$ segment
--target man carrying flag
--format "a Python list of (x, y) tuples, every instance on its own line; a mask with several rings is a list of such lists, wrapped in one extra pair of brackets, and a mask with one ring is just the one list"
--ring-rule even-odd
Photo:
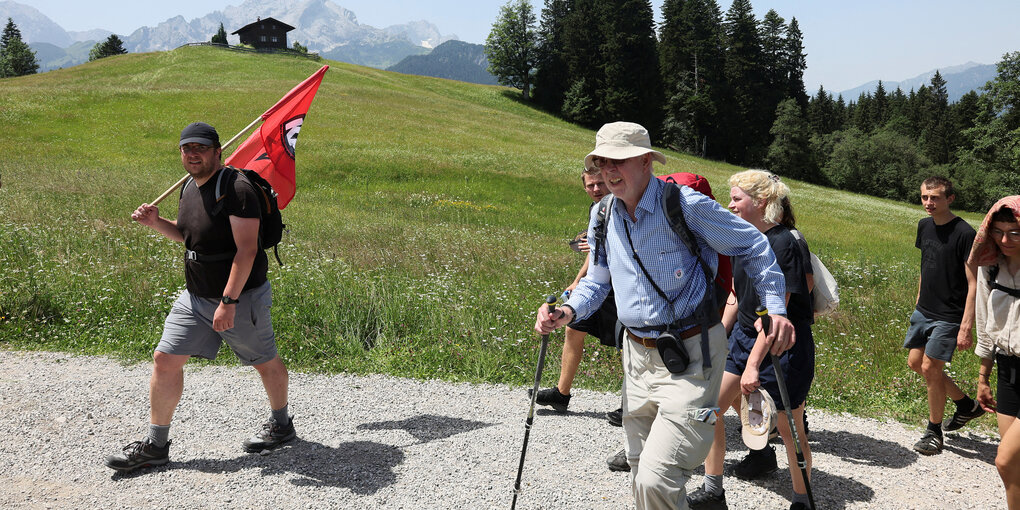
[[(223, 166), (219, 135), (212, 126), (198, 121), (183, 128), (179, 142), (182, 165), (186, 171), (176, 220), (161, 219), (156, 204), (178, 186), (174, 186), (151, 204), (141, 204), (131, 218), (186, 246), (185, 274), (187, 286), (177, 299), (165, 321), (163, 333), (153, 355), (154, 365), (150, 383), (150, 424), (147, 438), (124, 446), (121, 453), (107, 457), (106, 466), (121, 472), (169, 462), (169, 427), (183, 392), (184, 365), (192, 355), (214, 360), (224, 340), (243, 364), (253, 366), (260, 376), (269, 400), (271, 415), (256, 434), (242, 443), (243, 450), (256, 453), (283, 445), (296, 437), (293, 421), (288, 412), (288, 371), (278, 355), (270, 314), (272, 292), (267, 276), (267, 257), (259, 243), (261, 215), (260, 192), (242, 173)], [(229, 159), (254, 168), (275, 187), (279, 185), (288, 194), (277, 201), (281, 209), (294, 196), (294, 140), (326, 67), (293, 90), (258, 120), (267, 119), (263, 126)]]

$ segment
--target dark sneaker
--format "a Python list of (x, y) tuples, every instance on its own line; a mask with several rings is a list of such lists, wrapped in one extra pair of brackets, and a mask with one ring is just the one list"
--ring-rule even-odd
[[(561, 412), (566, 412), (571, 396), (572, 395), (564, 395), (559, 392), (558, 388), (554, 387), (539, 390), (535, 400), (537, 404), (551, 407), (555, 410)], [(530, 398), (533, 390), (529, 390), (529, 398)]]
[(691, 510), (724, 510), (728, 509), (725, 499), (725, 489), (718, 495), (705, 491), (702, 486), (686, 496), (686, 501)]
[(622, 427), (622, 419), (623, 411), (621, 407), (618, 410), (612, 411), (606, 413), (606, 417), (609, 424), (616, 427)]
[(625, 449), (622, 449), (615, 454), (607, 458), (607, 463), (610, 470), (620, 472), (629, 472), (631, 469), (629, 463), (628, 463)]
[(790, 505), (790, 510), (811, 510), (811, 508), (807, 505), (803, 503), (799, 502), (795, 502)]
[(943, 446), (943, 437), (930, 430), (926, 430), (922, 437), (913, 447), (914, 450), (924, 455), (933, 455), (941, 453)]
[(248, 439), (243, 442), (243, 446), (244, 450), (250, 453), (254, 453), (276, 448), (294, 439), (296, 435), (292, 417), (287, 426), (280, 426), (276, 421), (271, 418), (262, 425), (262, 430), (257, 433), (253, 438)]
[(776, 471), (778, 468), (775, 448), (768, 444), (763, 450), (749, 450), (748, 455), (735, 466), (732, 473), (739, 478), (746, 479), (755, 479)]
[(128, 472), (143, 467), (158, 466), (167, 464), (169, 460), (168, 456), (170, 440), (162, 448), (158, 447), (151, 443), (147, 439), (144, 441), (135, 441), (125, 446), (120, 454), (108, 456), (106, 459), (106, 465), (111, 468), (120, 472)]
[(968, 411), (963, 411), (958, 407), (951, 420), (943, 424), (943, 431), (954, 431), (959, 429), (966, 425), (970, 421), (981, 416), (985, 413), (984, 409), (975, 401), (972, 409)]

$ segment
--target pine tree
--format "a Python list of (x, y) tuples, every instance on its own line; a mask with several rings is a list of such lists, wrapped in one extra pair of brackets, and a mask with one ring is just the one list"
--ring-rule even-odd
[(762, 48), (756, 20), (749, 0), (735, 0), (725, 15), (726, 52), (725, 73), (731, 92), (731, 100), (725, 107), (728, 111), (723, 112), (724, 119), (729, 125), (729, 154), (733, 160), (747, 165), (760, 164), (764, 159), (768, 144), (768, 133), (775, 110), (768, 110), (761, 94), (768, 89), (763, 66)]
[(770, 169), (777, 174), (803, 180), (815, 181), (815, 170), (812, 164), (809, 139), (810, 135), (808, 125), (804, 118), (800, 107), (794, 99), (786, 99), (780, 103), (777, 109), (775, 122), (770, 130), (773, 140), (768, 150), (767, 161)]
[(888, 100), (884, 85), (879, 79), (874, 95), (870, 98), (872, 99), (870, 113), (871, 117), (870, 124), (873, 128), (878, 128), (884, 126), (888, 120), (889, 116), (888, 107)]
[(536, 60), (536, 37), (535, 26), (536, 20), (529, 0), (511, 0), (503, 6), (486, 40), (485, 52), (489, 62), (488, 70), (503, 85), (521, 89), (523, 98), (529, 101), (531, 83)]
[(762, 109), (775, 112), (779, 104), (786, 96), (788, 85), (788, 79), (785, 65), (787, 60), (786, 49), (786, 29), (785, 20), (774, 10), (769, 10), (766, 14), (759, 26), (763, 60), (762, 64), (767, 88), (759, 93), (766, 104), (762, 105)]
[(663, 93), (658, 63), (653, 13), (650, 0), (600, 0), (601, 8), (605, 13), (602, 34), (601, 54), (603, 59), (604, 86), (601, 98), (600, 111), (605, 121), (628, 120), (644, 125), (655, 141), (660, 134)]
[(22, 40), (20, 31), (10, 16), (0, 38), (0, 78), (20, 76), (37, 73), (39, 67), (35, 52)]
[(570, 0), (546, 0), (537, 34), (536, 61), (536, 68), (534, 84), (534, 97), (537, 104), (552, 112), (560, 112), (566, 93), (570, 86), (570, 77), (565, 56), (565, 27), (570, 10)]
[(787, 29), (785, 70), (787, 78), (787, 84), (786, 97), (795, 99), (802, 108), (806, 108), (808, 99), (803, 79), (803, 75), (807, 66), (803, 43), (803, 35), (799, 28), (797, 20), (793, 17)]
[(120, 38), (115, 34), (111, 34), (106, 40), (95, 45), (90, 52), (89, 57), (89, 62), (90, 62), (107, 57), (127, 53)]
[(918, 142), (926, 156), (936, 164), (944, 164), (950, 161), (951, 142), (948, 97), (946, 83), (938, 70), (931, 80), (931, 92), (930, 100), (926, 103)]
[(227, 35), (225, 31), (223, 23), (221, 22), (218, 29), (217, 33), (213, 35), (211, 39), (211, 43), (216, 44), (228, 45)]
[(604, 18), (597, 0), (573, 0), (563, 27), (563, 57), (569, 78), (569, 86), (565, 95), (561, 114), (568, 120), (592, 127), (596, 127), (606, 120), (606, 116), (600, 110), (604, 85), (605, 67), (602, 51), (601, 29)]
[(663, 78), (666, 101), (663, 135), (666, 143), (676, 148), (704, 156), (724, 159), (728, 157), (725, 140), (724, 123), (720, 118), (718, 106), (726, 101), (725, 61), (721, 11), (714, 0), (666, 0), (663, 5), (663, 22), (661, 26), (659, 47), (660, 69)]

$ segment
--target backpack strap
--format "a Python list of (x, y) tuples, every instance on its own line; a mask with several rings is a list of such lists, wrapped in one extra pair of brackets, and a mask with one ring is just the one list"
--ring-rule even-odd
[(596, 221), (592, 235), (596, 242), (595, 263), (608, 266), (608, 259), (606, 243), (607, 238), (608, 224), (610, 219), (615, 197), (611, 194), (603, 197), (597, 205), (597, 210)]
[(1015, 289), (1001, 285), (996, 281), (999, 270), (1000, 269), (998, 263), (988, 267), (988, 275), (989, 273), (988, 283), (990, 288), (999, 290), (1008, 294), (1015, 298), (1020, 298), (1020, 289)]

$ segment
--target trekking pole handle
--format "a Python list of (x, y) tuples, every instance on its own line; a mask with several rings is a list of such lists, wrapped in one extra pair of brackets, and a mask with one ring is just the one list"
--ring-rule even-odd
[(764, 306), (759, 306), (756, 310), (756, 315), (761, 319), (762, 331), (767, 337), (771, 328), (771, 318), (769, 315), (768, 309)]

